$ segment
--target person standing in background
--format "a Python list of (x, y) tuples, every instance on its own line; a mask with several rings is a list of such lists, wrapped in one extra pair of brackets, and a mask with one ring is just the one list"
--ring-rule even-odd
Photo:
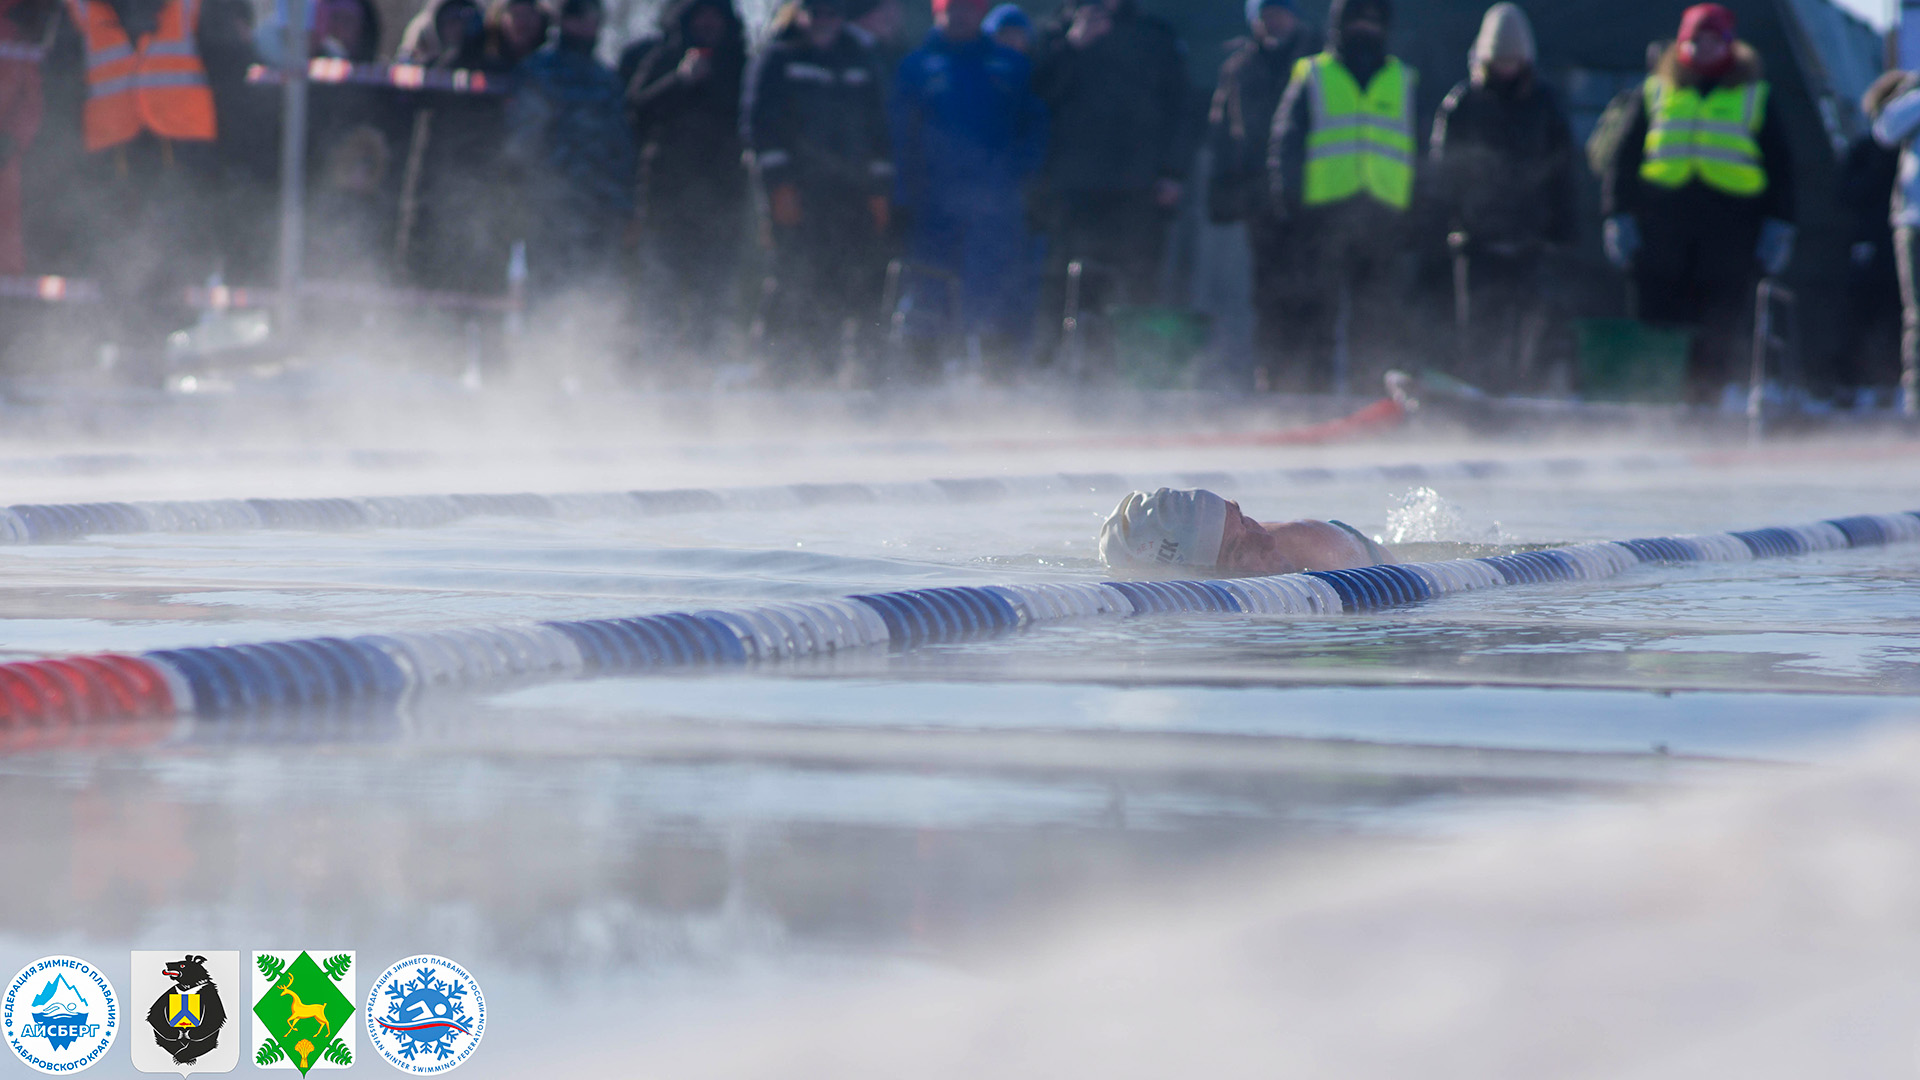
[(983, 30), (995, 43), (1031, 58), (1035, 46), (1034, 24), (1022, 9), (1015, 3), (1002, 3), (990, 10), (983, 24)]
[(1790, 262), (1795, 238), (1794, 176), (1789, 141), (1755, 51), (1735, 36), (1735, 18), (1729, 9), (1709, 2), (1686, 9), (1676, 41), (1644, 84), (1640, 103), (1601, 188), (1604, 237), (1609, 261), (1633, 274), (1641, 318), (1650, 324), (1691, 329), (1694, 333), (1687, 374), (1688, 400), (1697, 406), (1716, 403), (1735, 374), (1742, 352), (1742, 332), (1759, 274), (1779, 275)]
[(1536, 74), (1534, 35), (1524, 12), (1512, 3), (1498, 3), (1487, 11), (1471, 54), (1471, 77), (1451, 90), (1436, 115), (1431, 134), (1432, 188), (1446, 223), (1454, 265), (1456, 315), (1462, 329), (1459, 377), (1501, 394), (1538, 387), (1538, 350), (1548, 322), (1545, 256), (1550, 249), (1570, 244), (1574, 237), (1574, 146), (1569, 123), (1557, 93)]
[(609, 283), (623, 225), (631, 215), (635, 159), (624, 104), (624, 89), (614, 72), (594, 57), (603, 22), (600, 0), (563, 0), (559, 11), (557, 39), (516, 68), (516, 91), (506, 104), (503, 160), (520, 184), (528, 214), (527, 233), (530, 280), (550, 295), (562, 288), (603, 286)]
[(642, 256), (654, 265), (641, 269), (643, 282), (651, 269), (663, 272), (643, 290), (648, 314), (668, 325), (672, 346), (685, 355), (707, 350), (734, 307), (734, 278), (744, 237), (749, 182), (742, 164), (741, 105), (747, 59), (745, 29), (730, 0), (675, 0), (661, 10), (659, 35), (631, 45), (620, 61), (627, 111), (641, 159), (636, 225)]
[(1299, 333), (1313, 292), (1301, 242), (1290, 221), (1270, 211), (1266, 178), (1268, 140), (1279, 103), (1298, 61), (1320, 49), (1319, 37), (1297, 17), (1292, 0), (1247, 0), (1246, 11), (1250, 35), (1230, 45), (1231, 53), (1223, 64), (1209, 114), (1210, 176), (1208, 190), (1209, 218), (1216, 224), (1244, 223), (1253, 266), (1255, 388), (1264, 391), (1278, 385), (1281, 371), (1303, 367), (1307, 359), (1293, 352), (1306, 335)]
[(484, 69), (488, 74), (506, 74), (544, 46), (551, 31), (551, 19), (546, 10), (537, 0), (493, 0), (486, 12), (486, 43)]
[(1920, 417), (1920, 235), (1920, 155), (1916, 155), (1915, 140), (1920, 134), (1920, 87), (1909, 85), (1884, 106), (1873, 126), (1873, 136), (1882, 147), (1897, 148), (1900, 156), (1890, 209), (1902, 310), (1900, 409), (1907, 418)]
[[(0, 276), (26, 274), (27, 266), (22, 231), (22, 158), (31, 148), (42, 120), (42, 92), (38, 62), (27, 58), (0, 56)], [(37, 45), (39, 17), (29, 0), (0, 0), (0, 45)]]
[(1284, 386), (1295, 391), (1339, 392), (1383, 374), (1388, 357), (1381, 335), (1403, 319), (1412, 284), (1396, 274), (1408, 232), (1407, 221), (1415, 193), (1416, 135), (1414, 117), (1417, 74), (1387, 51), (1387, 38), (1392, 16), (1390, 0), (1335, 0), (1330, 14), (1329, 49), (1299, 61), (1275, 116), (1269, 147), (1270, 207), (1297, 225), (1308, 247), (1309, 274), (1317, 286), (1303, 330), (1302, 368), (1280, 373)]
[(1088, 259), (1102, 269), (1087, 281), (1095, 296), (1086, 306), (1113, 303), (1113, 292), (1102, 285), (1117, 284), (1119, 302), (1136, 305), (1155, 302), (1170, 222), (1183, 196), (1194, 148), (1194, 128), (1188, 117), (1190, 90), (1184, 46), (1170, 23), (1140, 10), (1136, 0), (1075, 0), (1043, 35), (1035, 60), (1034, 87), (1049, 113), (1050, 130), (1043, 181), (1050, 263), (1045, 284), (1045, 310), (1057, 312), (1069, 262)]
[[(1031, 68), (1025, 56), (992, 42), (982, 28), (990, 0), (932, 0), (935, 28), (924, 45), (904, 59), (889, 102), (898, 169), (894, 201), (907, 220), (912, 258), (950, 273), (958, 282), (963, 325), (949, 330), (978, 336), (989, 364), (1003, 371), (1030, 331), (1034, 312), (1027, 266), (1029, 243), (1022, 191), (1037, 168), (1045, 138), (1044, 109), (1031, 91)], [(947, 311), (952, 285), (914, 277), (902, 302), (937, 313)]]
[(744, 136), (767, 201), (775, 280), (766, 333), (785, 366), (775, 376), (786, 380), (837, 378), (846, 370), (864, 330), (874, 323), (880, 300), (872, 270), (891, 225), (889, 193), (894, 177), (885, 110), (869, 52), (847, 31), (843, 0), (804, 0), (790, 31), (771, 43), (752, 66), (743, 112)]

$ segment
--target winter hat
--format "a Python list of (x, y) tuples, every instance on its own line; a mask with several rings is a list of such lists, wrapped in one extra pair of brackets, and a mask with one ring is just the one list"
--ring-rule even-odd
[(1683, 15), (1677, 40), (1684, 42), (1703, 31), (1715, 33), (1730, 43), (1735, 39), (1736, 26), (1735, 15), (1727, 8), (1717, 3), (1703, 3), (1687, 8)]
[(1151, 494), (1135, 491), (1124, 498), (1102, 528), (1098, 544), (1101, 557), (1111, 570), (1137, 573), (1181, 567), (1210, 568), (1217, 562), (1225, 530), (1227, 502), (1217, 494), (1201, 489), (1178, 491), (1164, 487)]
[(1393, 17), (1393, 10), (1391, 0), (1333, 0), (1329, 14), (1329, 26), (1336, 31), (1347, 24), (1353, 15), (1365, 11), (1376, 16), (1377, 20), (1384, 24), (1391, 24)]
[(1294, 0), (1246, 0), (1245, 7), (1246, 20), (1250, 24), (1258, 22), (1263, 11), (1270, 7), (1278, 7), (1283, 8), (1291, 12), (1296, 10)]
[(1031, 19), (1016, 3), (1002, 3), (989, 12), (983, 23), (983, 31), (990, 36), (997, 34), (1003, 29), (1012, 28), (1022, 29), (1031, 34), (1034, 28)]
[(1514, 3), (1501, 2), (1487, 9), (1470, 55), (1471, 66), (1477, 73), (1497, 61), (1521, 61), (1532, 67), (1536, 60), (1536, 43), (1530, 23), (1524, 11)]

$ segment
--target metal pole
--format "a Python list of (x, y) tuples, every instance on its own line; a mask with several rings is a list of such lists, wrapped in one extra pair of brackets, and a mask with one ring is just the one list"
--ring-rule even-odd
[(282, 125), (278, 298), (277, 318), (282, 336), (289, 336), (296, 332), (299, 314), (299, 298), (304, 237), (304, 197), (306, 162), (308, 87), (308, 0), (286, 0), (284, 35), (285, 70)]

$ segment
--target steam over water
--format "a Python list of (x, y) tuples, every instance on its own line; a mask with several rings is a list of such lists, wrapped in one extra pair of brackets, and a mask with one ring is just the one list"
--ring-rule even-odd
[[(741, 672), (532, 685), (475, 698), (423, 699), (394, 714), (195, 721), (13, 739), (0, 754), (0, 852), (13, 872), (0, 896), (0, 970), (58, 951), (94, 959), (124, 988), (128, 949), (354, 948), (372, 970), (421, 951), (455, 958), (485, 986), (489, 1033), (461, 1076), (1905, 1076), (1920, 1035), (1920, 862), (1910, 824), (1920, 809), (1918, 544), (1749, 563), (1644, 567), (1607, 582), (1492, 589), (1386, 613), (1313, 619), (1203, 616), (1055, 624), (976, 644), (818, 656)], [(704, 609), (938, 585), (1100, 580), (1093, 537), (1118, 495), (1067, 481), (1045, 495), (804, 504), (797, 499), (648, 517), (476, 518), (433, 529), (122, 535), (0, 549), (8, 657)], [(20, 447), (0, 484), (0, 502), (498, 491), (583, 492), (1111, 473), (1138, 485), (1207, 483), (1262, 520), (1337, 517), (1421, 559), (1590, 540), (1724, 530), (1920, 508), (1920, 486), (1898, 450), (1798, 446), (1788, 462), (1642, 466), (1353, 472), (1364, 465), (1642, 455), (1647, 447), (1402, 444), (1339, 450), (1000, 449), (953, 439), (933, 423), (562, 450), (514, 436), (449, 452), (171, 450), (83, 462)], [(118, 1047), (93, 1075), (134, 1076)]]

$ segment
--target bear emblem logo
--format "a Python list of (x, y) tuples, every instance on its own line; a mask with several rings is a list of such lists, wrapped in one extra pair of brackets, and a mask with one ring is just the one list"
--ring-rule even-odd
[(231, 992), (239, 980), (239, 956), (237, 952), (134, 952), (133, 972), (140, 999), (151, 1003), (145, 1015), (147, 1030), (134, 1044), (134, 1065), (142, 1071), (179, 1073), (231, 1071), (238, 1063), (238, 1042), (228, 1027), (229, 1015), (223, 991)]

